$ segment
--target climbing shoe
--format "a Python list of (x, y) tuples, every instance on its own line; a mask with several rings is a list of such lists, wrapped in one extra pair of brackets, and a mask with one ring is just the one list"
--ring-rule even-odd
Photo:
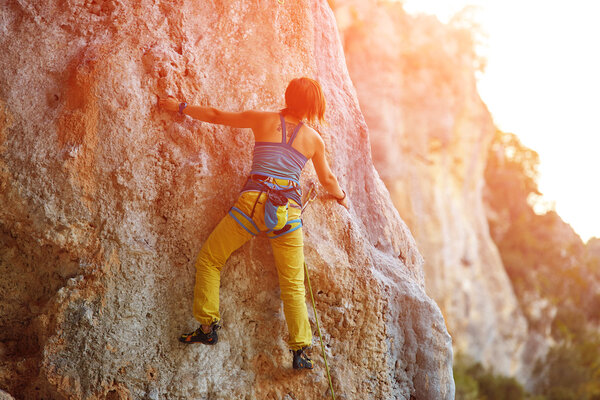
[(290, 350), (293, 354), (293, 369), (313, 369), (313, 361), (303, 352), (307, 347), (297, 350)]
[(193, 332), (187, 334), (183, 334), (179, 337), (179, 341), (186, 344), (195, 343), (201, 343), (209, 345), (213, 345), (217, 343), (218, 339), (217, 330), (221, 328), (215, 321), (210, 327), (210, 333), (204, 333), (201, 326)]

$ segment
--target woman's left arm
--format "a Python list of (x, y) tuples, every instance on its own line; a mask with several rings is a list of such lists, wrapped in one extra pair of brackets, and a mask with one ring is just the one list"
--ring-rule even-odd
[[(261, 121), (262, 112), (256, 111), (230, 112), (221, 111), (215, 108), (189, 105), (182, 109), (182, 113), (196, 119), (206, 122), (240, 128), (255, 128)], [(169, 111), (179, 112), (182, 103), (171, 97), (160, 99), (158, 103), (160, 107)]]

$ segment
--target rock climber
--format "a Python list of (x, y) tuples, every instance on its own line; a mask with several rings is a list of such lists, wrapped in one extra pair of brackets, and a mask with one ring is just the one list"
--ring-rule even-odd
[(325, 144), (319, 133), (304, 122), (323, 121), (326, 105), (322, 88), (317, 81), (304, 77), (291, 80), (285, 92), (285, 108), (277, 112), (254, 111), (228, 112), (209, 107), (194, 106), (170, 97), (159, 100), (159, 106), (166, 110), (179, 113), (206, 122), (240, 128), (251, 128), (255, 141), (251, 172), (235, 204), (218, 224), (201, 248), (195, 264), (196, 272), (193, 306), (193, 315), (200, 325), (195, 331), (181, 335), (179, 340), (184, 343), (201, 343), (212, 345), (217, 343), (220, 317), (219, 308), (220, 271), (232, 252), (237, 249), (254, 236), (261, 234), (270, 238), (279, 279), (280, 289), (289, 336), (288, 344), (293, 355), (292, 365), (294, 369), (313, 369), (313, 364), (304, 351), (311, 344), (312, 336), (305, 300), (303, 238), (300, 214), (302, 205), (300, 179), (301, 171), (308, 160), (312, 160), (319, 182), (339, 204), (348, 208), (346, 192), (341, 189), (326, 159)]

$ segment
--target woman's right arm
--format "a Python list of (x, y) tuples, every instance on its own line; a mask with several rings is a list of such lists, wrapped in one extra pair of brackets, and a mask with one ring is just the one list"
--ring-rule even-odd
[[(190, 105), (187, 105), (182, 111), (182, 115), (187, 115), (198, 120), (214, 124), (226, 125), (237, 128), (256, 128), (263, 121), (265, 113), (251, 110), (240, 112), (228, 112), (219, 110), (215, 108)], [(158, 106), (169, 111), (178, 112), (180, 107), (181, 102), (172, 97), (159, 99)]]
[(341, 188), (336, 177), (331, 170), (325, 156), (325, 146), (321, 137), (317, 135), (317, 142), (314, 154), (313, 153), (312, 161), (319, 180), (322, 186), (343, 206), (348, 209), (348, 205), (346, 193)]

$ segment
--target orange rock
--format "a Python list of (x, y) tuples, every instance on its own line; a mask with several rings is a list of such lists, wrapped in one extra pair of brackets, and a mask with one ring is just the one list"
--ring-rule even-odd
[[(251, 108), (273, 110), (283, 107), (283, 92), (290, 78), (306, 75), (320, 80), (328, 102), (327, 125), (320, 126), (333, 168), (350, 199), (350, 212), (329, 199), (318, 199), (304, 212), (305, 251), (338, 398), (453, 398), (451, 342), (438, 306), (425, 294), (422, 261), (411, 234), (396, 210), (372, 163), (367, 129), (348, 75), (334, 17), (326, 1), (278, 2), (139, 2), (93, 1), (69, 2), (54, 0), (38, 3), (20, 3), (4, 8), (0, 46), (0, 108), (13, 122), (4, 132), (0, 162), (4, 190), (0, 194), (0, 303), (6, 340), (25, 335), (37, 344), (29, 355), (17, 355), (0, 366), (11, 369), (25, 356), (41, 367), (12, 381), (0, 372), (0, 385), (18, 397), (33, 398), (321, 398), (328, 389), (318, 345), (311, 352), (317, 368), (303, 375), (292, 371), (277, 280), (269, 244), (262, 237), (249, 242), (233, 255), (222, 271), (221, 304), (224, 325), (215, 348), (181, 346), (176, 337), (195, 326), (191, 313), (195, 255), (211, 230), (230, 207), (249, 171), (253, 139), (248, 131), (208, 125), (156, 108), (156, 96), (174, 95), (193, 104), (207, 104), (232, 111)], [(309, 165), (302, 179), (305, 184), (317, 178)], [(44, 315), (44, 323), (32, 324), (34, 310)], [(35, 301), (36, 308), (20, 306)]]

